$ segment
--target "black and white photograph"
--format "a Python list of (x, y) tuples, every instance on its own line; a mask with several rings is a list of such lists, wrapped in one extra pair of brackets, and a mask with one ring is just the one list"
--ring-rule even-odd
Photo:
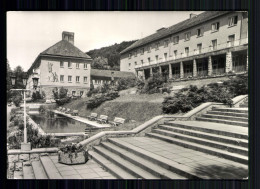
[(248, 96), (248, 58), (248, 11), (8, 11), (6, 15), (7, 68), (6, 73), (6, 97), (7, 122), (6, 137), (7, 165), (6, 176), (7, 180), (18, 179), (75, 179), (82, 180), (141, 179), (150, 180), (231, 179), (248, 180), (249, 142), (248, 129), (249, 125)]

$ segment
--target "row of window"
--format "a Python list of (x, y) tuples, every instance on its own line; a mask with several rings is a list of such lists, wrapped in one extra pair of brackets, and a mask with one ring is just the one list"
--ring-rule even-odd
[[(76, 96), (76, 91), (72, 91), (72, 96)], [(85, 91), (80, 91), (80, 96), (82, 96), (84, 92)]]
[(97, 79), (93, 81), (95, 82), (93, 83), (97, 84), (101, 84), (103, 80), (103, 82), (103, 83), (108, 84), (110, 84), (111, 81), (107, 80), (104, 80)]
[[(235, 39), (235, 35), (231, 35), (229, 36), (228, 37), (228, 42), (230, 42), (230, 46), (233, 46), (234, 44)], [(217, 39), (213, 40), (211, 42), (212, 45), (211, 46), (213, 50), (216, 50), (217, 48)], [(198, 53), (202, 53), (202, 43), (198, 43), (200, 44), (197, 44), (197, 51)], [(184, 52), (185, 55), (188, 56), (189, 56), (189, 47), (185, 47)], [(172, 52), (174, 53), (174, 57), (176, 58), (178, 54), (178, 52), (179, 51), (175, 50)], [(167, 61), (168, 54), (166, 53), (164, 53), (164, 61)], [(155, 57), (156, 62), (158, 62), (159, 58), (157, 54)], [(149, 56), (147, 60), (150, 65), (151, 59)], [(142, 61), (141, 59), (141, 66), (144, 62), (143, 59)], [(131, 63), (129, 63), (129, 70), (131, 66)], [(135, 62), (135, 65), (137, 65), (137, 62)]]
[[(228, 17), (228, 25), (229, 27), (237, 25), (238, 20), (238, 16)], [(211, 28), (212, 32), (214, 32), (219, 31), (220, 23), (218, 22), (214, 22), (216, 23), (212, 23)], [(184, 33), (184, 39), (185, 41), (189, 41), (191, 36), (191, 31)], [(197, 30), (197, 37), (199, 37), (203, 36), (203, 30), (204, 29), (200, 28), (198, 29)], [(173, 44), (178, 44), (179, 42), (179, 36), (175, 36), (172, 38)], [(164, 40), (164, 47), (168, 47), (169, 43), (169, 39), (165, 39), (167, 40)], [(158, 50), (160, 42), (157, 42), (153, 45), (155, 45), (155, 50)], [(144, 47), (140, 49), (141, 56), (143, 53), (144, 55), (145, 48), (144, 50)], [(150, 52), (151, 50), (151, 45), (148, 45), (147, 47), (147, 51)], [(137, 54), (137, 51), (138, 50), (134, 51), (134, 55), (136, 58)], [(131, 58), (132, 56), (132, 52), (131, 54), (130, 52), (128, 57)]]
[[(69, 60), (68, 62), (60, 61), (60, 68), (64, 68), (64, 66), (66, 63), (68, 68), (72, 68), (72, 64)], [(80, 65), (80, 63), (76, 63), (76, 68), (79, 69)], [(84, 63), (84, 69), (87, 69), (87, 63)]]
[[(64, 82), (64, 75), (60, 75), (60, 82)], [(80, 81), (80, 76), (76, 76), (76, 83), (79, 83)], [(68, 82), (72, 82), (72, 76), (68, 76)], [(83, 82), (86, 83), (87, 83), (87, 77), (83, 77)]]

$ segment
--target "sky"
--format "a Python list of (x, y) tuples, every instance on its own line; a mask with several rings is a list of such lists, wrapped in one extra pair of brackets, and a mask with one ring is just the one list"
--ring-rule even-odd
[(189, 18), (189, 13), (199, 14), (203, 11), (156, 11), (134, 12), (136, 11), (127, 12), (113, 11), (109, 12), (95, 11), (92, 12), (88, 11), (84, 12), (82, 11), (76, 12), (72, 11), (52, 12), (47, 11), (43, 12), (37, 11), (34, 12), (30, 11), (11, 11), (7, 13), (7, 58), (12, 69), (19, 65), (23, 67), (25, 72), (27, 71), (39, 54), (62, 39), (62, 32), (65, 31), (74, 32), (74, 45), (84, 52), (95, 49), (97, 49), (126, 41), (136, 40), (155, 33), (157, 29), (164, 27), (168, 27)]

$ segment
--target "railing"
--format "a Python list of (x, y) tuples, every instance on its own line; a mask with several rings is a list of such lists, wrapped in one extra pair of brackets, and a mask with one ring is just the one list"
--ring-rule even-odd
[(173, 74), (172, 77), (174, 79), (179, 79), (180, 78), (180, 74)]
[(225, 68), (219, 68), (217, 69), (212, 69), (212, 74), (215, 75), (221, 75), (225, 73)]
[(200, 76), (198, 77), (203, 76), (207, 76), (208, 74), (208, 70), (204, 70), (202, 71), (197, 71), (197, 76)]
[(243, 45), (248, 43), (248, 38), (244, 38), (242, 39), (241, 39), (233, 41), (227, 41), (226, 43), (218, 44), (213, 50), (213, 46), (211, 46), (199, 49), (194, 49), (194, 51), (190, 51), (188, 54), (184, 53), (183, 53), (169, 57), (168, 57), (166, 61), (164, 58), (162, 58), (156, 61), (157, 60), (151, 60), (150, 63), (145, 63), (141, 65), (136, 65), (135, 68), (138, 68), (151, 65), (155, 65), (157, 64), (169, 62), (175, 60), (182, 59), (180, 58), (190, 57), (196, 55), (212, 52), (219, 50), (220, 50), (232, 47)]
[(233, 71), (238, 72), (242, 72), (246, 71), (246, 65), (242, 65), (240, 66), (233, 66)]
[(188, 72), (184, 72), (184, 78), (191, 77), (193, 76), (193, 73), (191, 72), (186, 73)]

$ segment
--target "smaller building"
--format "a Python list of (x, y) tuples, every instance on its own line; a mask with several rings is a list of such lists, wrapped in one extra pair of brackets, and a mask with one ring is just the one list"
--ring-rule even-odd
[(111, 70), (107, 70), (91, 69), (91, 81), (94, 86), (94, 88), (98, 87), (104, 84), (104, 83), (111, 84), (111, 82), (114, 82), (116, 84), (118, 79), (123, 78), (135, 78), (135, 74), (131, 72), (117, 71)]
[(91, 66), (92, 58), (83, 52), (74, 45), (74, 33), (63, 31), (62, 34), (62, 39), (58, 42), (44, 51), (40, 53), (33, 63), (28, 71), (29, 79), (28, 77), (27, 89), (33, 90), (33, 82), (32, 77), (39, 77), (38, 87), (37, 89), (40, 93), (45, 94), (46, 99), (54, 99), (52, 89), (63, 87), (68, 89), (68, 95), (77, 96), (83, 96), (89, 91), (90, 85), (90, 78)]

